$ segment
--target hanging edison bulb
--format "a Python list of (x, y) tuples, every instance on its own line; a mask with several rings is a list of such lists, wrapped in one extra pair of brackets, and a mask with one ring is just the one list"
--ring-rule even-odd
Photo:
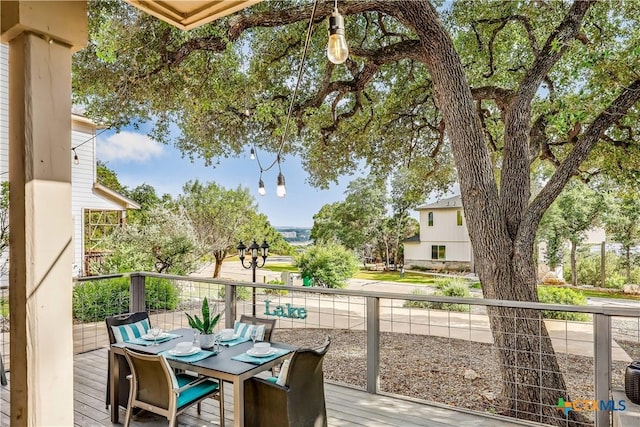
[(283, 174), (280, 172), (277, 178), (277, 184), (276, 195), (281, 198), (285, 197), (286, 195), (285, 180)]
[(250, 151), (250, 160), (255, 160), (256, 156), (255, 155), (255, 149), (252, 147)]
[(344, 32), (344, 19), (338, 11), (337, 6), (336, 6), (329, 19), (329, 37), (327, 49), (328, 60), (335, 64), (342, 64), (348, 59), (349, 52)]
[(260, 178), (259, 182), (259, 186), (258, 191), (259, 195), (264, 196), (266, 193), (265, 187), (262, 178)]
[(74, 156), (73, 161), (75, 165), (79, 165), (79, 158), (77, 153), (75, 149), (76, 148), (72, 149)]

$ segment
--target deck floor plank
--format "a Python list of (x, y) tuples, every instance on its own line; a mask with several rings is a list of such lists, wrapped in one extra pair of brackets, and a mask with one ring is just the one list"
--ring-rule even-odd
[[(458, 411), (439, 405), (430, 405), (424, 402), (385, 395), (373, 395), (360, 390), (335, 384), (327, 383), (325, 391), (329, 426), (334, 427), (458, 427), (462, 426), (477, 427), (511, 427), (519, 424), (515, 420), (505, 419)], [(105, 400), (107, 372), (107, 350), (104, 348), (74, 356), (74, 423), (76, 427), (110, 427), (114, 426), (110, 421), (109, 412), (105, 407)], [(179, 427), (219, 426), (218, 401), (208, 400), (202, 404), (202, 414), (198, 415), (195, 407), (191, 408), (179, 417)], [(9, 373), (9, 386), (0, 388), (0, 427), (9, 426), (9, 389), (11, 382)], [(132, 427), (146, 427), (167, 426), (166, 419), (147, 413), (133, 420)], [(233, 425), (232, 387), (225, 386), (225, 425)], [(124, 421), (125, 411), (120, 409), (120, 422)]]

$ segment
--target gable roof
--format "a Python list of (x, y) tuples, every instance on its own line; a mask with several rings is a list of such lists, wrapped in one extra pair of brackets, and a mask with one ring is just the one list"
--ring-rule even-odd
[(424, 204), (417, 207), (416, 210), (429, 210), (433, 209), (456, 208), (463, 208), (461, 195), (457, 195), (449, 198), (439, 200), (433, 203)]
[(131, 199), (101, 184), (94, 182), (93, 187), (94, 191), (100, 196), (115, 202), (120, 205), (125, 209), (140, 209), (141, 207), (138, 203)]
[(400, 241), (403, 243), (409, 243), (413, 242), (420, 243), (420, 237), (419, 233)]

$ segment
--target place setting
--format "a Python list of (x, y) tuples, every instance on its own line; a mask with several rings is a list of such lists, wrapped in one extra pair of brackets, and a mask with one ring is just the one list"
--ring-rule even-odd
[(266, 342), (254, 342), (252, 347), (244, 353), (232, 357), (231, 359), (233, 360), (255, 364), (261, 364), (265, 363), (292, 351), (290, 350), (272, 347), (270, 343)]
[(230, 347), (249, 341), (250, 338), (235, 333), (234, 329), (222, 329), (219, 334), (220, 344), (225, 346)]
[(134, 338), (126, 342), (130, 343), (145, 346), (155, 346), (161, 343), (169, 341), (181, 337), (182, 335), (162, 331), (162, 329), (157, 327), (149, 328), (146, 333), (137, 338)]
[(202, 360), (217, 354), (216, 351), (203, 350), (197, 345), (192, 342), (178, 342), (174, 348), (160, 353), (166, 358), (186, 362), (194, 362)]

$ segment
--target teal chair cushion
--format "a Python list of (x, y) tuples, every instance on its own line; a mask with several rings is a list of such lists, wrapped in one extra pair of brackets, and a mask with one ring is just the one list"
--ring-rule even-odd
[(257, 341), (264, 341), (265, 331), (265, 325), (263, 324), (259, 325), (255, 325), (241, 322), (236, 320), (234, 323), (234, 335), (241, 337), (247, 338), (251, 338), (251, 334), (255, 329), (257, 332)]
[[(207, 380), (179, 393), (177, 403), (177, 408), (180, 409), (185, 406), (189, 405), (207, 395), (212, 393), (217, 390), (219, 386), (217, 382)], [(179, 387), (184, 386), (197, 378), (190, 375), (184, 374), (178, 374), (176, 377)]]
[(118, 326), (111, 326), (116, 342), (126, 342), (136, 338), (140, 338), (141, 336), (146, 334), (150, 327), (149, 321), (147, 318), (142, 320), (134, 323), (126, 324)]

